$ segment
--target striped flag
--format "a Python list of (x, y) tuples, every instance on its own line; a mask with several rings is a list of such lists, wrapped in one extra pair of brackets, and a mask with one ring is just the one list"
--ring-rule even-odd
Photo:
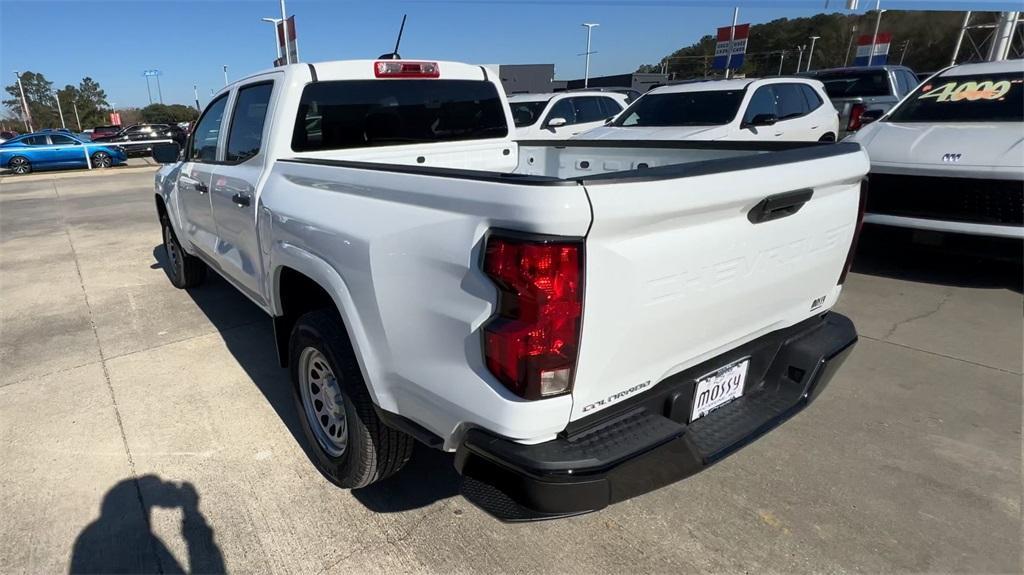
[[(871, 65), (881, 65), (886, 63), (891, 41), (891, 33), (879, 33), (875, 45), (874, 55), (871, 59)], [(868, 65), (872, 46), (872, 35), (862, 35), (858, 37), (856, 56), (854, 63), (855, 66), (864, 66)]]
[(750, 24), (736, 25), (732, 42), (730, 44), (730, 34), (731, 26), (718, 28), (716, 49), (713, 64), (714, 69), (725, 69), (727, 65), (731, 69), (739, 68), (743, 64), (749, 32)]

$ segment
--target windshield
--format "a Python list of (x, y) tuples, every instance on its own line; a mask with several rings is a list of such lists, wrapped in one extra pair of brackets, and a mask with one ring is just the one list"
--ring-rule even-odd
[(293, 151), (309, 151), (467, 140), (506, 137), (508, 133), (505, 111), (495, 86), (490, 82), (465, 80), (401, 79), (397, 80), (355, 80), (314, 82), (304, 87), (293, 131), (292, 146)]
[(938, 77), (923, 85), (913, 92), (902, 105), (889, 115), (888, 122), (1024, 122), (1024, 74), (1017, 72), (998, 74)]
[(811, 76), (823, 82), (827, 95), (831, 98), (865, 97), (886, 96), (892, 94), (887, 72), (881, 69), (877, 70), (824, 72)]
[(515, 127), (523, 127), (533, 125), (539, 120), (542, 113), (548, 102), (548, 100), (542, 101), (530, 101), (510, 102), (510, 106), (514, 121)]
[(702, 126), (727, 124), (735, 118), (744, 94), (744, 90), (718, 90), (714, 91), (657, 93), (649, 93), (636, 101), (623, 112), (613, 124), (615, 126), (661, 127), (672, 126)]

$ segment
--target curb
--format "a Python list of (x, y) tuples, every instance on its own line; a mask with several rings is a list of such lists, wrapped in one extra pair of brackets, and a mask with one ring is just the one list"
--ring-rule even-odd
[(51, 179), (65, 179), (83, 177), (108, 176), (129, 173), (138, 173), (150, 171), (156, 171), (161, 166), (157, 165), (149, 165), (145, 166), (130, 166), (88, 170), (44, 172), (34, 173), (19, 176), (11, 174), (0, 174), (0, 182), (27, 182)]

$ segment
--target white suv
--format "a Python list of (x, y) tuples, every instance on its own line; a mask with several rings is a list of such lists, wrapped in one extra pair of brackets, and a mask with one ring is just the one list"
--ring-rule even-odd
[(627, 96), (619, 93), (595, 91), (580, 91), (576, 92), (513, 95), (508, 98), (516, 128), (515, 133), (515, 140), (538, 140), (565, 139), (602, 125), (623, 110), (627, 104)]
[(780, 77), (768, 79), (710, 80), (661, 87), (650, 91), (634, 102), (610, 124), (579, 135), (580, 139), (637, 140), (748, 140), (771, 141), (835, 141), (838, 133), (838, 114), (830, 102), (821, 82), (809, 79)]

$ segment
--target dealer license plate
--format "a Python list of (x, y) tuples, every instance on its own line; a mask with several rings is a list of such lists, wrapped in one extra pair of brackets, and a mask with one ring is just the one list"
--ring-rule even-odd
[(695, 388), (690, 420), (692, 422), (706, 415), (715, 409), (743, 395), (745, 381), (750, 361), (748, 357), (743, 359), (721, 368), (699, 379)]

